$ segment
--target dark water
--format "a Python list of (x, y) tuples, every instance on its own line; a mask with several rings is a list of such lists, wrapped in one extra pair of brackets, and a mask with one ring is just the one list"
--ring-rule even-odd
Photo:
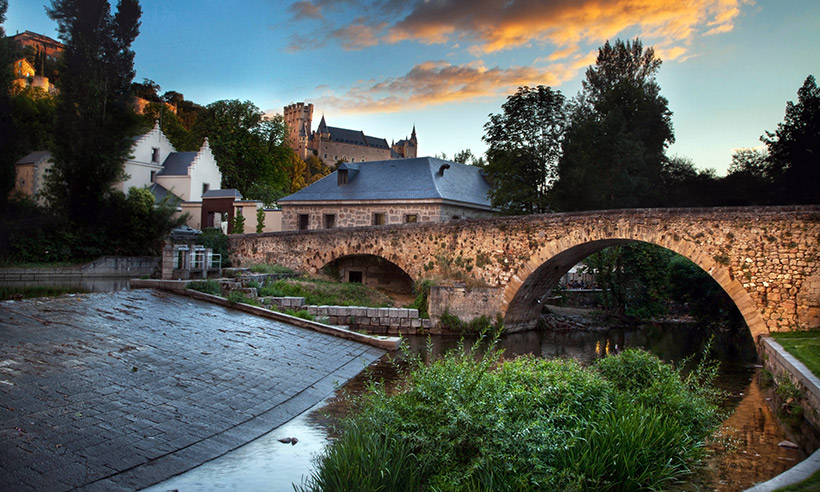
[[(721, 373), (716, 384), (727, 392), (726, 409), (731, 414), (710, 446), (712, 457), (707, 464), (682, 490), (706, 490), (739, 491), (775, 476), (796, 464), (818, 447), (818, 437), (811, 428), (795, 429), (782, 427), (772, 409), (771, 391), (761, 388), (755, 350), (747, 330), (718, 330), (678, 323), (652, 324), (638, 329), (621, 329), (592, 333), (527, 332), (509, 335), (499, 341), (505, 357), (527, 354), (548, 358), (572, 356), (585, 364), (625, 347), (640, 347), (648, 349), (666, 361), (679, 363), (686, 357), (701, 352), (711, 337), (712, 356), (721, 361)], [(345, 414), (347, 408), (343, 393), (361, 393), (371, 379), (396, 380), (397, 374), (394, 364), (385, 357), (348, 383), (344, 389), (285, 425), (234, 452), (146, 490), (156, 492), (176, 489), (180, 492), (236, 490), (293, 491), (292, 483), (300, 483), (312, 468), (312, 460), (331, 439), (330, 424)], [(407, 337), (409, 352), (428, 360), (460, 346), (458, 337)], [(780, 448), (777, 444), (786, 439), (801, 444), (801, 449)], [(291, 436), (299, 438), (298, 445), (281, 444), (276, 439)]]

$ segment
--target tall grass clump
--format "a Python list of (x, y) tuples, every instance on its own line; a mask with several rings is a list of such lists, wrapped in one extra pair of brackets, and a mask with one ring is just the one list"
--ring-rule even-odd
[[(693, 425), (682, 418), (689, 413), (680, 401), (698, 398), (673, 369), (644, 352), (609, 357), (616, 361), (588, 369), (571, 360), (542, 360), (529, 355), (506, 361), (500, 351), (491, 349), (481, 357), (473, 350), (454, 350), (426, 366), (417, 358), (404, 383), (389, 392), (379, 384), (355, 401), (353, 413), (342, 425), (341, 437), (318, 458), (316, 470), (297, 490), (420, 491), (640, 490), (664, 488), (688, 474), (702, 454), (702, 442), (718, 422)], [(652, 391), (634, 398), (625, 388), (653, 387), (652, 378), (659, 376), (678, 379), (677, 389), (685, 394), (682, 399), (670, 394), (668, 402)], [(639, 383), (635, 386), (609, 380), (607, 371), (621, 365), (621, 374), (630, 373)], [(713, 414), (708, 402), (701, 401), (701, 409)], [(396, 479), (407, 470), (412, 477)]]
[(360, 283), (335, 282), (316, 279), (301, 278), (299, 279), (282, 279), (262, 287), (258, 292), (258, 296), (293, 297), (304, 297), (307, 305), (314, 305), (364, 306), (369, 307), (387, 307), (391, 304), (387, 297)]
[(213, 295), (220, 296), (221, 294), (221, 286), (219, 281), (213, 280), (201, 280), (197, 281), (191, 281), (186, 284), (186, 288)]
[(250, 266), (249, 270), (254, 273), (271, 274), (295, 274), (295, 271), (287, 267), (281, 265), (275, 264), (258, 263)]

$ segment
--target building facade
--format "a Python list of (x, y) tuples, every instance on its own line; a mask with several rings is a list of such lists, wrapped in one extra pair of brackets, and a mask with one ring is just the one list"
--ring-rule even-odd
[(291, 146), (300, 158), (306, 160), (313, 154), (329, 167), (340, 161), (351, 162), (364, 162), (417, 157), (418, 142), (414, 126), (410, 138), (389, 145), (384, 138), (368, 136), (362, 131), (328, 126), (323, 115), (316, 130), (312, 130), (314, 104), (299, 102), (284, 107), (283, 117), (288, 129), (288, 135)]
[(307, 230), (423, 222), (436, 222), (488, 216), (494, 212), (487, 196), (490, 186), (479, 168), (429, 157), (342, 164), (337, 171), (309, 186), (278, 201), (282, 211), (282, 230)]

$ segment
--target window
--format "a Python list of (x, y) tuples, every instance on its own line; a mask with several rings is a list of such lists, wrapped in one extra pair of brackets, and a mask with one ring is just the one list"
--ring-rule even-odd
[(418, 215), (416, 214), (406, 214), (404, 217), (404, 222), (407, 223), (413, 223), (418, 222)]
[(209, 192), (209, 183), (203, 183), (202, 188), (202, 192), (203, 196), (208, 190)]
[(160, 149), (158, 148), (152, 148), (152, 163), (159, 163), (160, 155)]
[(155, 179), (156, 171), (153, 171), (153, 169), (150, 173), (150, 182), (152, 182), (153, 183)]
[(385, 223), (385, 214), (383, 213), (374, 213), (373, 216), (373, 222), (372, 220), (373, 225), (384, 225)]
[(337, 172), (337, 185), (343, 185), (348, 183), (348, 170), (346, 169), (339, 169)]
[(335, 227), (335, 223), (336, 215), (334, 214), (325, 214), (324, 217), (324, 227), (327, 229), (333, 228)]
[(363, 281), (363, 272), (359, 271), (352, 271), (348, 272), (348, 282), (353, 283), (362, 283)]
[(299, 214), (298, 217), (298, 230), (306, 230), (308, 229), (309, 221), (309, 215), (307, 214)]

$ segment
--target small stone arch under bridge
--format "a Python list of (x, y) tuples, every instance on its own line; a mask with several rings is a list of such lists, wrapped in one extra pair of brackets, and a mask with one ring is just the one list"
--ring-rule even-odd
[(669, 249), (691, 260), (709, 274), (735, 302), (754, 337), (773, 331), (785, 331), (820, 327), (820, 206), (796, 207), (751, 207), (695, 209), (635, 209), (491, 218), (445, 222), (239, 235), (231, 237), (232, 261), (239, 265), (259, 262), (276, 263), (301, 271), (316, 272), (340, 258), (367, 255), (383, 258), (407, 273), (414, 280), (456, 270), (500, 290), (496, 303), (507, 327), (532, 325), (541, 312), (533, 304), (574, 265), (591, 254), (612, 245), (633, 241), (647, 242)]

